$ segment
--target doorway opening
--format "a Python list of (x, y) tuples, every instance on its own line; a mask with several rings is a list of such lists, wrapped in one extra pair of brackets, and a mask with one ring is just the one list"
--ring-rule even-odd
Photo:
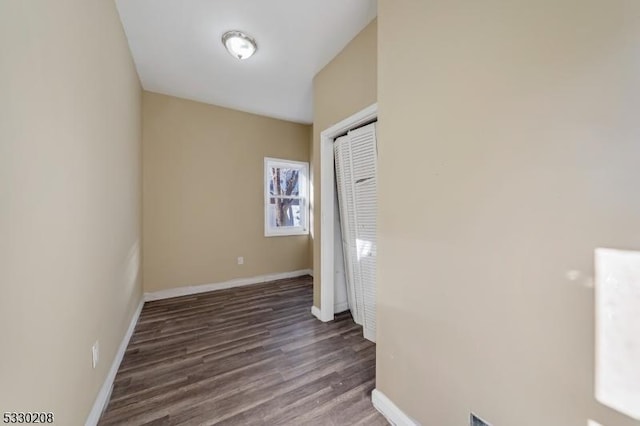
[(334, 145), (335, 139), (344, 135), (348, 132), (376, 120), (378, 115), (377, 104), (374, 104), (321, 132), (320, 141), (321, 168), (320, 173), (321, 188), (320, 249), (320, 269), (321, 275), (320, 310), (312, 309), (313, 314), (323, 322), (333, 321), (335, 313), (335, 273), (336, 269), (335, 260), (336, 236), (335, 228), (338, 212), (336, 208), (336, 187)]

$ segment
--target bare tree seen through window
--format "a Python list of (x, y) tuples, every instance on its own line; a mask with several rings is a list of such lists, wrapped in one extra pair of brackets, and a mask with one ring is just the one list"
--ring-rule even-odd
[(299, 170), (286, 168), (272, 167), (271, 172), (270, 193), (277, 197), (271, 198), (270, 203), (275, 205), (275, 221), (277, 227), (298, 226), (300, 223), (300, 219), (299, 178)]

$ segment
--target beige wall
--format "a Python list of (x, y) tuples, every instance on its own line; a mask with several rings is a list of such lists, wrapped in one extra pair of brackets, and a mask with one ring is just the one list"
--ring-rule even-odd
[(607, 426), (628, 426), (640, 424), (597, 403), (593, 398), (594, 332), (594, 296), (586, 278), (569, 282), (566, 271), (579, 269), (585, 278), (593, 276), (593, 250), (601, 246), (640, 250), (640, 166), (638, 111), (640, 107), (640, 5), (637, 1), (563, 0), (489, 1), (461, 0), (406, 1), (380, 0), (379, 17), (379, 250), (377, 387), (406, 412), (424, 424), (448, 426), (467, 424), (470, 409), (495, 425), (585, 426), (589, 417)]
[[(222, 282), (227, 280), (310, 268), (308, 236), (264, 237), (264, 156), (309, 162), (310, 126), (283, 121), (154, 93), (143, 92), (143, 180), (144, 288), (147, 292), (192, 285)], [(237, 265), (237, 256), (244, 256), (244, 265)]]
[[(376, 102), (377, 78), (377, 23), (375, 19), (366, 27), (323, 69), (314, 77), (314, 112), (312, 162), (314, 205), (312, 217), (319, 218), (321, 213), (320, 206), (320, 133), (333, 125), (371, 105)], [(320, 308), (320, 221), (316, 219), (313, 224), (314, 229), (313, 254), (314, 284), (314, 305)]]
[[(83, 425), (141, 297), (141, 283), (138, 266), (140, 241), (140, 102), (141, 90), (114, 2), (98, 0), (34, 1), (0, 1), (0, 210), (0, 411), (51, 411), (58, 425)], [(92, 369), (91, 346), (99, 339), (100, 361), (96, 370)]]

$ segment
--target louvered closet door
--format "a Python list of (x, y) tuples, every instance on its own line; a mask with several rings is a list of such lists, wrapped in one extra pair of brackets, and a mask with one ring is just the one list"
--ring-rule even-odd
[(363, 324), (363, 306), (362, 288), (357, 257), (355, 211), (355, 201), (350, 148), (348, 135), (335, 140), (334, 148), (336, 179), (339, 209), (341, 218), (342, 240), (347, 282), (347, 294), (349, 307), (355, 322), (361, 325)]
[(354, 184), (356, 239), (357, 261), (361, 279), (364, 337), (375, 342), (376, 330), (376, 273), (377, 251), (377, 159), (376, 136), (376, 123), (348, 132), (352, 166), (352, 177)]

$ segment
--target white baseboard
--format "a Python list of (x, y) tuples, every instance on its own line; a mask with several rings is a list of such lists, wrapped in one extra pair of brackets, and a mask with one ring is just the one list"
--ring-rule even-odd
[(321, 313), (320, 309), (315, 306), (312, 306), (311, 308), (311, 312), (317, 319), (321, 320)]
[(102, 386), (97, 396), (90, 413), (86, 421), (85, 426), (96, 426), (109, 400), (113, 386), (113, 383), (129, 342), (139, 318), (142, 309), (144, 304), (144, 300), (140, 300), (139, 304), (131, 319), (129, 326), (116, 353), (114, 360)]
[(394, 426), (419, 426), (420, 424), (407, 415), (385, 395), (375, 388), (372, 392), (372, 402), (375, 408)]
[(323, 317), (322, 310), (314, 306), (312, 306), (311, 309), (311, 313), (318, 319), (323, 322), (327, 322), (332, 321), (334, 320), (334, 316), (328, 317)]
[(349, 310), (348, 302), (346, 301), (344, 302), (335, 304), (334, 307), (334, 313), (340, 313)]
[(181, 287), (147, 293), (144, 294), (144, 301), (151, 301), (196, 294), (212, 291), (237, 287), (250, 285), (268, 282), (283, 279), (298, 277), (311, 274), (311, 269), (305, 269), (296, 271), (281, 273), (271, 274), (253, 277), (235, 279), (223, 282), (190, 286)]

